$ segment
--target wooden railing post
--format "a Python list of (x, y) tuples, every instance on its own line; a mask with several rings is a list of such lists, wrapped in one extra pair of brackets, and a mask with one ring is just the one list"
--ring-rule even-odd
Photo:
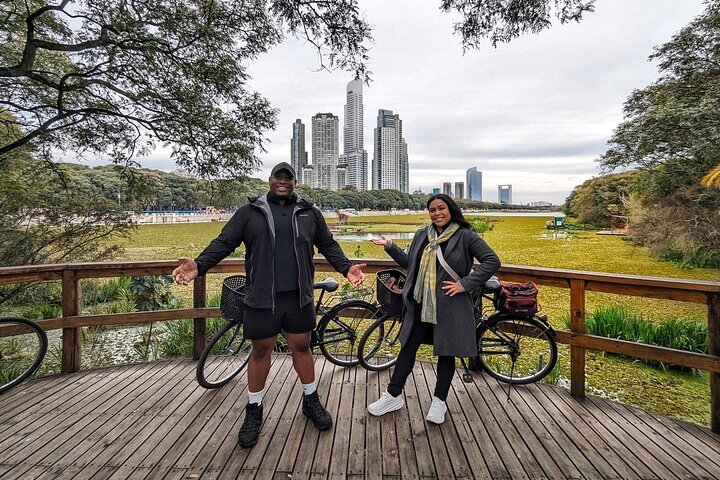
[[(585, 333), (585, 281), (580, 279), (570, 279), (570, 288), (571, 332), (576, 333)], [(571, 354), (570, 362), (571, 374), (571, 395), (578, 397), (585, 397), (585, 348), (574, 346), (570, 346)]]
[[(201, 354), (205, 347), (206, 341), (206, 318), (194, 318), (194, 334), (193, 357), (196, 361), (199, 359)], [(194, 308), (202, 308), (206, 306), (206, 275), (201, 275), (203, 276), (196, 277), (193, 284), (193, 304)]]
[[(81, 339), (82, 341), (81, 327), (76, 327), (72, 328), (63, 328), (62, 333), (62, 348), (61, 373), (68, 373), (80, 371), (81, 366)], [(76, 270), (64, 270), (62, 274), (62, 313), (64, 317), (80, 315), (81, 311), (81, 294), (80, 283)]]
[[(708, 355), (720, 356), (720, 294), (708, 294)], [(710, 382), (710, 391), (711, 401), (710, 416), (711, 430), (715, 433), (720, 433), (720, 374), (715, 372), (709, 372)]]

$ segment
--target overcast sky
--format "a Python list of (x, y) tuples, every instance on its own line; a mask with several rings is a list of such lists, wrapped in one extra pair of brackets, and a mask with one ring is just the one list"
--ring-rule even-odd
[[(476, 165), (483, 173), (483, 200), (497, 201), (497, 184), (512, 183), (514, 204), (541, 200), (561, 203), (575, 186), (598, 173), (596, 158), (606, 150), (606, 142), (622, 117), (622, 104), (632, 90), (644, 87), (658, 78), (656, 64), (646, 61), (655, 46), (668, 41), (673, 34), (704, 10), (701, 0), (597, 0), (595, 13), (586, 14), (583, 22), (553, 26), (540, 34), (521, 37), (494, 50), (488, 43), (480, 50), (463, 54), (459, 37), (452, 34), (453, 17), (438, 11), (440, 0), (360, 0), (360, 6), (373, 28), (374, 41), (370, 50), (372, 82), (364, 87), (365, 144), (370, 164), (373, 156), (372, 137), (378, 109), (390, 109), (401, 116), (409, 158), (411, 191), (419, 188), (427, 193), (445, 181), (465, 181), (465, 170)], [(289, 160), (293, 121), (299, 117), (306, 125), (306, 147), (310, 156), (310, 117), (319, 112), (331, 112), (339, 117), (342, 132), (346, 85), (353, 78), (345, 72), (317, 72), (318, 62), (312, 46), (290, 39), (251, 65), (252, 87), (270, 99), (280, 111), (278, 130), (268, 133), (268, 153), (262, 156), (265, 166), (256, 176), (266, 179), (273, 164)], [(155, 157), (143, 166), (170, 169), (174, 167)]]

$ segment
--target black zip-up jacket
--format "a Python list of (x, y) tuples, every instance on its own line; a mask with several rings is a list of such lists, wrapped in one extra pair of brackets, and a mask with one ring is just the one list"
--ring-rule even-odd
[[(245, 294), (245, 304), (255, 308), (274, 308), (275, 289), (274, 282), (274, 269), (283, 267), (274, 264), (275, 233), (272, 214), (266, 195), (249, 199), (249, 203), (238, 209), (218, 237), (211, 242), (195, 260), (198, 266), (199, 275), (203, 275), (237, 248), (241, 243), (245, 243), (245, 268), (247, 279)], [(339, 273), (346, 275), (352, 264), (344, 254), (330, 232), (320, 211), (309, 202), (298, 196), (291, 220), (295, 239), (294, 244), (298, 266), (298, 287), (300, 294), (300, 308), (313, 301), (314, 265), (314, 245)]]

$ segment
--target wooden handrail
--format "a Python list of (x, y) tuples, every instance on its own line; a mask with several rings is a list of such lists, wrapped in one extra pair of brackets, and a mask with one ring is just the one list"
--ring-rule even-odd
[[(498, 274), (505, 281), (533, 281), (541, 285), (570, 289), (570, 307), (571, 331), (558, 330), (557, 340), (571, 347), (571, 393), (576, 396), (585, 396), (585, 349), (611, 352), (708, 371), (710, 376), (711, 406), (711, 430), (720, 434), (720, 282), (650, 277), (513, 265), (503, 265)], [(68, 372), (80, 369), (80, 330), (85, 326), (141, 323), (188, 318), (194, 318), (194, 357), (198, 357), (205, 341), (205, 318), (219, 316), (219, 308), (205, 308), (205, 277), (196, 278), (193, 291), (193, 308), (145, 312), (96, 315), (81, 315), (80, 279), (149, 275), (168, 275), (178, 265), (175, 260), (40, 265), (0, 268), (0, 285), (55, 280), (62, 280), (62, 317), (39, 322), (46, 330), (63, 328), (62, 372)], [(589, 291), (707, 304), (708, 336), (708, 354), (697, 353), (588, 335), (585, 330), (585, 294)], [(235, 273), (244, 271), (244, 259), (225, 259), (208, 273)], [(354, 259), (359, 263), (367, 263), (366, 273), (374, 273), (385, 268), (396, 268), (396, 264), (390, 259)], [(315, 258), (316, 270), (321, 272), (334, 271), (325, 258)]]

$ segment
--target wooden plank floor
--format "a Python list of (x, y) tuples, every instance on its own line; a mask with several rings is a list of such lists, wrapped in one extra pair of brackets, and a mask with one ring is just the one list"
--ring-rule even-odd
[(264, 406), (265, 418), (259, 442), (252, 450), (236, 447), (236, 437), (247, 399), (245, 375), (220, 390), (207, 391), (195, 383), (195, 363), (186, 359), (87, 371), (32, 381), (0, 396), (0, 478), (7, 479), (232, 479), (276, 479), (525, 478), (614, 478), (629, 479), (720, 478), (720, 438), (706, 429), (599, 398), (573, 399), (566, 390), (542, 384), (513, 389), (507, 401), (507, 387), (482, 374), (474, 374), (474, 383), (463, 383), (458, 372), (448, 399), (449, 417), (442, 427), (424, 422), (436, 378), (433, 363), (417, 363), (405, 389), (406, 408), (377, 419), (366, 414), (366, 405), (377, 398), (388, 382), (389, 372), (370, 373), (360, 368), (341, 368), (315, 357), (320, 394), (335, 421), (331, 430), (319, 433), (300, 412), (301, 389), (288, 355), (277, 355), (273, 359)]

